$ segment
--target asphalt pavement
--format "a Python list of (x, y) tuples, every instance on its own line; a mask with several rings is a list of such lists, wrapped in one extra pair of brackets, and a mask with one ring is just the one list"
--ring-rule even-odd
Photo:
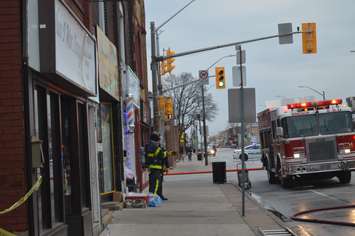
[[(290, 189), (285, 189), (278, 185), (270, 185), (267, 180), (267, 176), (265, 171), (257, 171), (253, 172), (249, 172), (249, 177), (252, 183), (252, 187), (251, 192), (254, 199), (265, 208), (273, 212), (278, 217), (283, 220), (284, 224), (291, 228), (294, 232), (298, 232), (298, 235), (313, 236), (331, 236), (335, 235), (348, 236), (355, 236), (355, 229), (351, 227), (311, 223), (305, 223), (291, 220), (290, 218), (298, 212), (317, 208), (324, 208), (340, 206), (344, 205), (355, 204), (355, 173), (353, 173), (351, 184), (347, 185), (341, 185), (336, 178), (330, 180), (309, 182)], [(305, 215), (305, 217), (309, 217), (337, 221), (342, 221), (355, 223), (355, 209), (347, 209), (345, 210), (334, 210)], [(248, 162), (248, 166), (254, 166), (261, 165), (259, 155), (252, 160)], [(232, 153), (231, 149), (228, 153)], [(226, 154), (228, 157), (230, 154)]]
[[(263, 207), (271, 212), (282, 221), (282, 223), (288, 227), (300, 236), (331, 236), (335, 235), (348, 236), (355, 236), (355, 229), (351, 227), (311, 223), (307, 223), (296, 221), (290, 219), (293, 215), (301, 211), (317, 208), (323, 208), (355, 204), (355, 172), (352, 173), (353, 175), (351, 183), (348, 185), (339, 184), (336, 178), (330, 180), (310, 182), (302, 185), (299, 185), (291, 189), (285, 189), (278, 185), (270, 185), (267, 180), (266, 170), (249, 172), (249, 178), (252, 184), (250, 192), (251, 196)], [(305, 217), (309, 217), (329, 220), (350, 222), (355, 223), (355, 209), (340, 210), (328, 211), (313, 214), (305, 215)], [(227, 164), (227, 168), (234, 168), (240, 165), (240, 161), (233, 159), (233, 149), (219, 149), (218, 154), (216, 158), (210, 158), (210, 160), (217, 161), (225, 161)], [(246, 164), (249, 168), (261, 167), (260, 155), (250, 155), (249, 160)], [(228, 182), (236, 183), (236, 174), (232, 172), (227, 175)]]

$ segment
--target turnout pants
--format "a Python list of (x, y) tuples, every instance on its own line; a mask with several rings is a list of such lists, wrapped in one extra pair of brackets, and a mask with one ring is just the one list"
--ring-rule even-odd
[(153, 193), (154, 194), (158, 194), (156, 195), (162, 196), (162, 175), (162, 170), (156, 169), (150, 169), (149, 178), (149, 192)]

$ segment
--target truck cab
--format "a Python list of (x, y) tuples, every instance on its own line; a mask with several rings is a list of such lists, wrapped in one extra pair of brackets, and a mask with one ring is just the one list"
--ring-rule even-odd
[(342, 99), (334, 99), (325, 101), (298, 103), (290, 104), (284, 107), (268, 109), (258, 114), (259, 127), (259, 131), (262, 149), (262, 162), (268, 174), (268, 179), (270, 184), (280, 182), (283, 186), (288, 187), (293, 185), (295, 181), (302, 178), (311, 179), (320, 179), (337, 177), (341, 183), (345, 184), (351, 182), (351, 170), (355, 170), (355, 135), (352, 124), (352, 112), (349, 107), (342, 105)]

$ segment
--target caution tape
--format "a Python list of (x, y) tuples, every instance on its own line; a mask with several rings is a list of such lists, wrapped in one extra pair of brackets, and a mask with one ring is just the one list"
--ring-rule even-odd
[(27, 193), (11, 206), (8, 208), (1, 211), (0, 210), (0, 215), (1, 215), (5, 214), (14, 210), (20, 206), (25, 202), (27, 201), (27, 200), (33, 193), (34, 192), (38, 190), (42, 182), (42, 176), (40, 176), (36, 182)]
[[(17, 201), (8, 208), (0, 211), (0, 215), (2, 215), (10, 212), (18, 208), (19, 207), (28, 200), (28, 199), (36, 190), (37, 192), (42, 182), (43, 181), (42, 176), (39, 176), (39, 177), (35, 183), (27, 193)], [(15, 234), (13, 234), (5, 230), (0, 228), (0, 236), (15, 236)]]
[(16, 236), (16, 235), (12, 233), (7, 231), (0, 228), (0, 236)]

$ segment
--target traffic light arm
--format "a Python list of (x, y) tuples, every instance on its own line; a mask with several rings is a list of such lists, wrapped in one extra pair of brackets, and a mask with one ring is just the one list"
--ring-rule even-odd
[[(249, 40), (242, 41), (236, 42), (220, 45), (209, 47), (199, 49), (177, 53), (173, 55), (169, 56), (159, 56), (155, 58), (155, 61), (162, 61), (171, 58), (175, 58), (184, 56), (198, 53), (208, 51), (214, 50), (222, 48), (245, 44), (260, 41), (274, 38), (290, 36), (296, 34), (301, 34), (302, 32), (300, 31), (295, 31), (297, 32), (293, 32), (286, 34), (278, 34), (270, 36), (260, 37), (262, 38), (257, 38)], [(303, 32), (305, 33), (307, 33), (308, 32)]]

